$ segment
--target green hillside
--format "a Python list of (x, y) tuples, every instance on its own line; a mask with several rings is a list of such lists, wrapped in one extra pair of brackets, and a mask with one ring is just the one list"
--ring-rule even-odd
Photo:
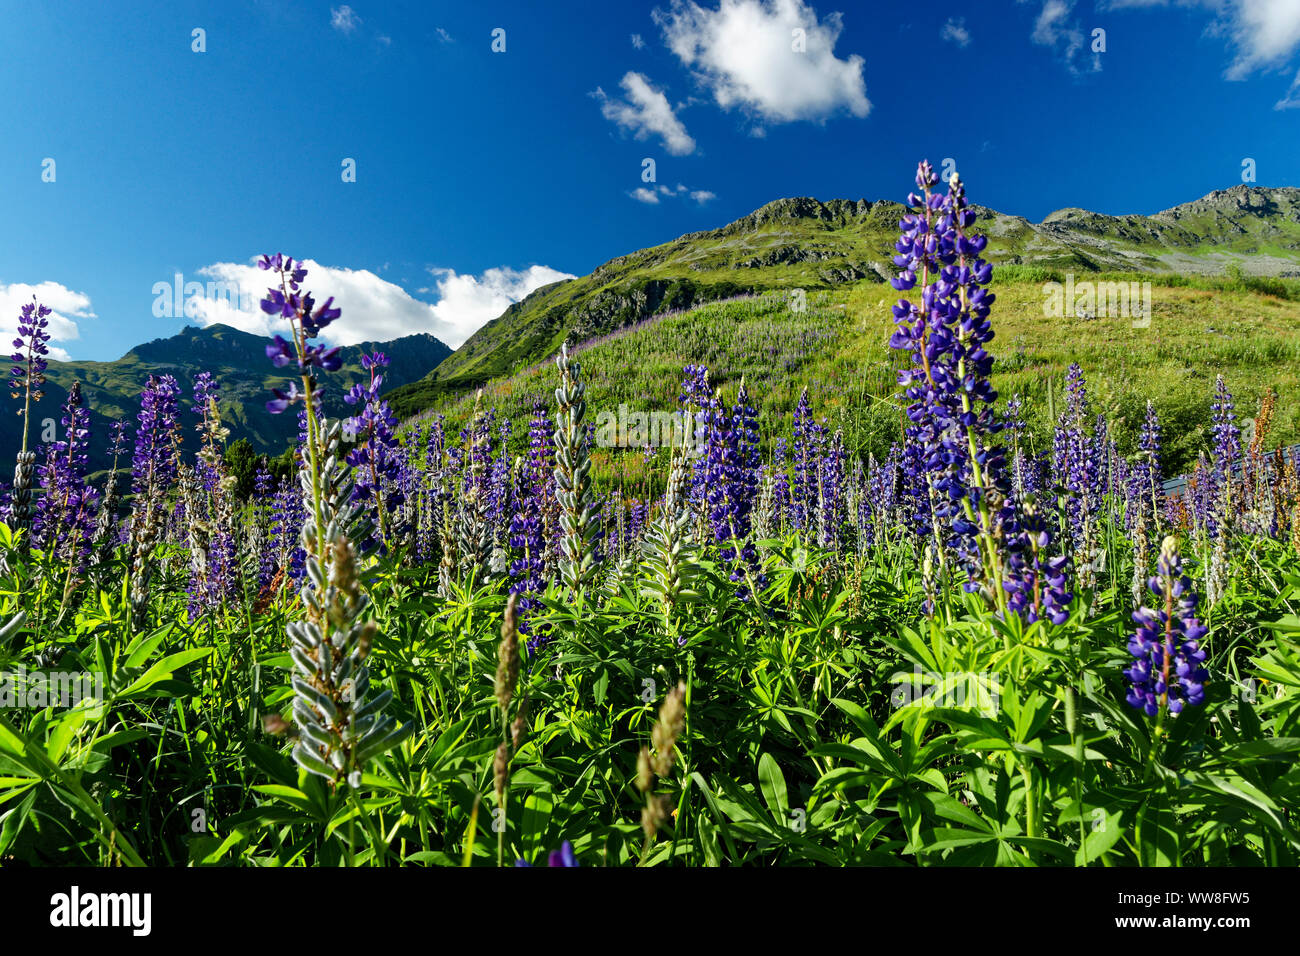
[[(1043, 281), (1054, 275), (1025, 267), (1004, 267), (994, 283), (995, 385), (1004, 395), (1024, 394), (1033, 442), (1046, 449), (1069, 362), (1079, 361), (1088, 379), (1094, 406), (1117, 423), (1120, 447), (1131, 454), (1148, 398), (1154, 401), (1165, 429), (1165, 461), (1170, 475), (1187, 467), (1206, 444), (1215, 374), (1223, 374), (1235, 393), (1242, 418), (1252, 417), (1266, 388), (1277, 388), (1280, 400), (1268, 445), (1300, 441), (1300, 281), (1163, 277), (1151, 283), (1151, 326), (1135, 328), (1132, 317), (1050, 318), (1043, 315)], [(842, 428), (851, 451), (883, 453), (901, 431), (895, 372), (909, 360), (886, 346), (893, 324), (890, 307), (898, 295), (887, 285), (859, 282), (812, 294), (805, 312), (792, 311), (789, 295), (775, 294), (702, 306), (685, 313), (665, 316), (575, 348), (587, 384), (589, 415), (594, 422), (602, 412), (675, 410), (683, 365), (694, 361), (709, 366), (712, 380), (731, 399), (743, 375), (765, 426), (764, 445), (790, 429), (789, 413), (807, 384), (815, 413)], [(555, 382), (553, 363), (545, 361), (484, 383), (483, 404), (522, 424), (536, 399), (547, 400)], [(648, 471), (639, 449), (598, 448), (596, 468), (606, 477), (620, 475), (631, 490)], [(451, 428), (461, 426), (472, 412), (473, 394), (449, 391), (407, 426), (421, 431), (432, 413), (447, 414)]]
[[(847, 288), (883, 286), (894, 272), (892, 247), (903, 208), (899, 203), (799, 198), (778, 200), (720, 229), (692, 234), (609, 261), (589, 275), (541, 288), (486, 325), (422, 380), (395, 390), (389, 398), (398, 412), (408, 416), (439, 404), (443, 395), (469, 390), (502, 375), (513, 374), (555, 352), (564, 339), (577, 343), (631, 326), (647, 317), (707, 302), (776, 290), (829, 291), (840, 297)], [(1216, 276), (1238, 271), (1251, 277), (1300, 277), (1300, 189), (1237, 186), (1151, 216), (1107, 216), (1076, 209), (1059, 210), (1038, 223), (978, 207), (978, 228), (989, 235), (988, 259), (999, 265), (1067, 273), (1085, 278), (1120, 272), (1157, 276)]]

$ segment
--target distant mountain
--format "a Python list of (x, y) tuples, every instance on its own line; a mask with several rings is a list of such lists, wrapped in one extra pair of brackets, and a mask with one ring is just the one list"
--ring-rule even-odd
[[(125, 417), (134, 425), (139, 408), (138, 395), (150, 375), (174, 375), (182, 387), (182, 419), (188, 444), (194, 446), (197, 417), (190, 411), (194, 378), (203, 371), (212, 372), (220, 387), (219, 405), (232, 442), (246, 437), (258, 452), (279, 455), (297, 435), (297, 414), (270, 415), (264, 408), (272, 387), (282, 387), (290, 380), (266, 358), (267, 339), (220, 324), (207, 328), (187, 327), (176, 335), (139, 345), (115, 362), (50, 362), (46, 395), (33, 411), (32, 429), (38, 439), (42, 419), (60, 419), (60, 408), (73, 381), (79, 380), (92, 412), (91, 470), (109, 467), (107, 423)], [(385, 373), (385, 389), (416, 380), (452, 353), (444, 343), (429, 334), (416, 334), (383, 343), (369, 342), (343, 348), (344, 368), (327, 376), (326, 413), (334, 417), (353, 413), (341, 399), (352, 383), (369, 378), (359, 364), (362, 354), (382, 350), (392, 362)], [(21, 443), (15, 416), (0, 435), (0, 460), (11, 462)], [(4, 480), (11, 478), (7, 467)]]
[[(902, 205), (891, 201), (790, 199), (775, 201), (720, 229), (684, 235), (675, 241), (614, 258), (589, 275), (545, 286), (507, 309), (419, 381), (395, 389), (389, 399), (400, 414), (410, 415), (430, 406), (445, 392), (464, 390), (518, 370), (555, 353), (563, 340), (579, 342), (623, 328), (651, 315), (739, 295), (777, 289), (822, 289), (855, 282), (885, 283), (896, 271), (891, 261)], [(1077, 209), (1058, 210), (1039, 223), (976, 206), (978, 228), (989, 235), (988, 257), (996, 264), (1013, 264), (1080, 273), (1118, 272), (1223, 274), (1234, 263), (1249, 275), (1300, 276), (1300, 189), (1248, 187), (1243, 184), (1153, 215), (1108, 216)]]

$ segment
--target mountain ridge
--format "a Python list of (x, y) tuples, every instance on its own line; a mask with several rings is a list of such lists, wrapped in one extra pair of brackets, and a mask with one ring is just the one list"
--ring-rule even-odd
[[(109, 423), (124, 418), (133, 424), (139, 409), (139, 394), (151, 374), (174, 374), (181, 387), (180, 417), (187, 447), (194, 447), (197, 417), (190, 412), (194, 378), (202, 371), (211, 371), (218, 382), (223, 423), (230, 429), (229, 442), (247, 438), (256, 452), (278, 456), (297, 436), (297, 417), (291, 414), (272, 416), (264, 409), (272, 387), (284, 387), (290, 379), (284, 370), (275, 369), (264, 353), (268, 338), (219, 324), (202, 328), (188, 324), (174, 335), (135, 345), (117, 360), (50, 361), (44, 398), (33, 409), (31, 441), (35, 443), (46, 419), (60, 420), (61, 408), (73, 380), (80, 381), (91, 416), (90, 470), (95, 471), (109, 466), (107, 430)], [(388, 388), (415, 380), (451, 353), (451, 349), (429, 333), (418, 333), (383, 342), (364, 342), (342, 348), (343, 368), (331, 375), (324, 408), (331, 417), (354, 413), (342, 400), (350, 385), (370, 375), (360, 367), (361, 354), (381, 350), (391, 359), (384, 375)], [(10, 460), (22, 441), (17, 427), (0, 434), (0, 454)]]
[[(389, 398), (398, 414), (412, 415), (430, 406), (442, 392), (475, 388), (490, 379), (529, 366), (557, 350), (562, 341), (580, 342), (624, 328), (652, 315), (740, 295), (799, 288), (824, 289), (855, 282), (886, 283), (896, 270), (891, 261), (898, 220), (907, 208), (891, 200), (818, 199), (807, 196), (778, 198), (719, 228), (688, 233), (670, 241), (614, 257), (584, 276), (541, 287), (477, 330), (460, 348), (418, 381), (396, 388)], [(1200, 198), (1151, 214), (1108, 215), (1068, 206), (1054, 211), (1038, 222), (975, 205), (976, 228), (991, 237), (986, 256), (992, 263), (1080, 273), (1223, 274), (1235, 267), (1254, 275), (1300, 277), (1300, 188), (1240, 185), (1213, 191)]]

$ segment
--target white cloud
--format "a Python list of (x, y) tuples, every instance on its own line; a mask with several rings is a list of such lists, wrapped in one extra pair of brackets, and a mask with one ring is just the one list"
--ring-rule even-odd
[(683, 184), (679, 183), (674, 186), (659, 184), (651, 188), (641, 187), (631, 191), (626, 195), (641, 203), (656, 205), (660, 203), (660, 197), (674, 199), (687, 196), (693, 201), (701, 205), (716, 198), (716, 194), (707, 190), (692, 190)]
[(640, 34), (631, 34), (631, 44), (635, 49), (640, 50), (644, 48), (645, 42), (643, 38)]
[[(1206, 34), (1227, 38), (1234, 49), (1233, 59), (1223, 74), (1230, 80), (1242, 80), (1254, 72), (1277, 70), (1290, 67), (1300, 46), (1300, 0), (1106, 0), (1097, 8), (1102, 11), (1177, 7), (1184, 8), (1199, 8), (1214, 14)], [(1300, 75), (1274, 108), (1287, 109), (1300, 107)]]
[(1238, 54), (1226, 73), (1227, 78), (1235, 80), (1243, 78), (1256, 69), (1272, 69), (1284, 66), (1290, 61), (1300, 43), (1300, 3), (1295, 0), (1233, 0), (1230, 30)]
[[(1071, 21), (1070, 17), (1074, 10), (1076, 0), (1044, 0), (1031, 35), (1032, 42), (1053, 49), (1073, 74), (1081, 72), (1077, 57), (1083, 53), (1086, 41), (1085, 36), (1077, 21)], [(1095, 72), (1102, 70), (1100, 54), (1093, 53), (1089, 70)], [(1017, 0), (1022, 4), (1028, 0)]]
[(1275, 104), (1274, 110), (1282, 110), (1300, 108), (1300, 73), (1297, 73), (1284, 97)]
[(664, 93), (652, 87), (645, 75), (629, 71), (623, 78), (620, 85), (627, 95), (627, 100), (612, 99), (598, 87), (592, 95), (601, 102), (602, 115), (607, 119), (632, 132), (636, 139), (643, 140), (653, 135), (658, 136), (670, 154), (680, 156), (694, 152), (696, 144), (675, 114)]
[(438, 35), (440, 42), (445, 43), (455, 43), (454, 39), (445, 28), (439, 26), (436, 31)]
[[(454, 349), (485, 323), (499, 316), (510, 305), (539, 287), (573, 276), (538, 264), (521, 271), (503, 267), (486, 270), (481, 276), (461, 275), (450, 269), (432, 270), (436, 278), (435, 287), (418, 291), (438, 295), (438, 301), (432, 304), (414, 298), (401, 287), (368, 271), (323, 266), (311, 260), (303, 261), (309, 272), (305, 286), (320, 304), (331, 295), (343, 315), (326, 329), (321, 337), (335, 345), (350, 345), (365, 341), (385, 341), (411, 334), (430, 333)], [(253, 265), (217, 262), (198, 271), (210, 279), (238, 285), (240, 303), (235, 305), (225, 296), (196, 298), (186, 301), (193, 321), (203, 326), (221, 323), (258, 335), (284, 334), (288, 327), (283, 320), (265, 315), (258, 304), (267, 287), (269, 274)]]
[(331, 26), (335, 29), (348, 34), (352, 33), (362, 21), (349, 5), (343, 5), (336, 8), (331, 8)]
[(966, 27), (964, 18), (949, 18), (941, 30), (941, 38), (946, 41), (952, 42), (963, 48), (969, 45), (971, 41), (971, 35)]
[(434, 270), (437, 291), (441, 299), (431, 309), (439, 324), (454, 331), (451, 337), (442, 340), (455, 349), (476, 330), (502, 314), (508, 306), (523, 299), (538, 288), (576, 276), (541, 265), (534, 265), (521, 271), (505, 267), (488, 269), (480, 276), (458, 274), (452, 269)]
[(722, 0), (718, 10), (705, 10), (691, 0), (674, 0), (668, 13), (656, 10), (653, 16), (663, 31), (668, 48), (689, 68), (723, 109), (740, 108), (770, 122), (821, 121), (842, 110), (862, 118), (870, 112), (863, 75), (864, 59), (856, 54), (840, 60), (833, 52), (843, 27), (841, 13), (830, 13), (820, 20), (815, 9), (801, 0)]
[(73, 341), (79, 338), (78, 320), (96, 318), (89, 296), (48, 280), (34, 285), (24, 283), (0, 284), (0, 343), (6, 356), (11, 352), (21, 308), (35, 296), (38, 302), (54, 310), (47, 318), (50, 337), (49, 358), (65, 362), (70, 358), (66, 350), (51, 343)]

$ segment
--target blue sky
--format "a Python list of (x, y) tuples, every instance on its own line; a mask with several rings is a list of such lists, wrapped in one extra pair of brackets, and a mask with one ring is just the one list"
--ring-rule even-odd
[[(1300, 0), (986, 0), (918, 6), (873, 0), (723, 0), (592, 3), (271, 3), (65, 3), (3, 4), (0, 178), (9, 226), (0, 242), (0, 334), (34, 290), (56, 310), (57, 355), (106, 360), (191, 322), (224, 321), (265, 332), (260, 314), (196, 298), (192, 318), (159, 304), (158, 283), (238, 281), (249, 305), (263, 289), (249, 263), (262, 252), (282, 251), (320, 264), (307, 286), (342, 303), (341, 341), (431, 331), (454, 344), (535, 286), (566, 274), (583, 274), (616, 255), (727, 223), (778, 197), (904, 199), (917, 159), (954, 160), (975, 202), (1036, 220), (1065, 205), (1112, 213), (1151, 213), (1242, 182), (1242, 161), (1253, 159), (1259, 186), (1300, 185)], [(642, 182), (645, 159), (654, 159), (656, 182)], [(356, 182), (344, 182), (344, 160), (355, 160)], [(504, 52), (491, 49), (497, 29), (504, 30)]]

